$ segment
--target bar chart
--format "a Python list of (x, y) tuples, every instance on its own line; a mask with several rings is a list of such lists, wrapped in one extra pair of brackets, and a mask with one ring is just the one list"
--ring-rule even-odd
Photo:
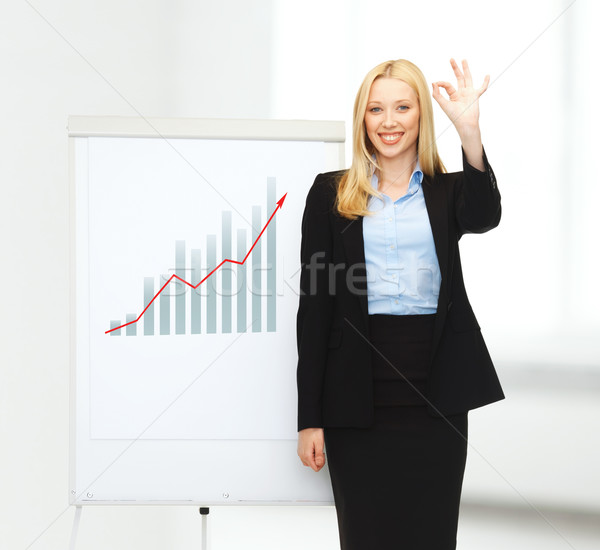
[(195, 441), (296, 437), (295, 414), (296, 321), (300, 268), (301, 222), (308, 192), (316, 174), (339, 165), (329, 160), (326, 143), (316, 141), (217, 139), (149, 139), (142, 137), (88, 137), (77, 143), (79, 158), (75, 194), (77, 234), (76, 248), (78, 361), (88, 381), (81, 381), (89, 395), (89, 430), (93, 441), (129, 439)]
[(277, 325), (276, 309), (277, 253), (276, 213), (281, 209), (286, 195), (277, 200), (276, 177), (266, 177), (266, 209), (257, 204), (251, 207), (251, 229), (238, 228), (233, 239), (232, 210), (222, 210), (220, 239), (216, 233), (207, 235), (205, 252), (200, 248), (188, 248), (186, 240), (177, 240), (174, 244), (174, 265), (165, 274), (144, 276), (142, 286), (143, 306), (140, 313), (127, 313), (124, 319), (112, 319), (105, 333), (111, 336), (155, 336), (242, 333), (249, 329), (253, 332), (275, 332)]

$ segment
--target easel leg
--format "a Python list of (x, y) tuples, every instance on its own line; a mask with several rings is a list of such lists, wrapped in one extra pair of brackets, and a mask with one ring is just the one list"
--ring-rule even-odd
[(76, 541), (81, 515), (82, 510), (82, 506), (76, 506), (71, 535), (69, 547), (69, 550), (75, 550)]
[(202, 517), (202, 550), (208, 550), (208, 521), (209, 507), (200, 507), (199, 512)]

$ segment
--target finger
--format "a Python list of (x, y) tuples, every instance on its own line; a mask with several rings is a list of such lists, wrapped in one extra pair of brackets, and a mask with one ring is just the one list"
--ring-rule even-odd
[(317, 463), (314, 451), (315, 450), (311, 451), (308, 458), (310, 467), (315, 471), (319, 471), (320, 468)]
[(311, 453), (305, 453), (300, 456), (301, 461), (303, 465), (315, 469), (314, 459), (313, 458), (313, 454)]
[(453, 69), (456, 77), (457, 79), (458, 87), (460, 88), (465, 86), (465, 79), (456, 62), (452, 57), (450, 61), (450, 62)]
[(465, 83), (467, 87), (472, 87), (473, 83), (471, 73), (466, 59), (462, 60), (462, 65), (465, 78)]
[(445, 107), (446, 103), (448, 103), (448, 100), (442, 96), (439, 90), (438, 84), (436, 83), (432, 83), (433, 90), (432, 94), (434, 98), (442, 108), (443, 110)]
[(481, 96), (487, 89), (489, 85), (490, 79), (490, 75), (486, 75), (484, 81), (483, 85), (479, 88), (478, 93), (479, 96)]
[(437, 102), (440, 103), (440, 101), (446, 99), (442, 97), (439, 89), (439, 85), (436, 83), (432, 83), (432, 95)]
[(456, 90), (451, 83), (443, 81), (437, 81), (439, 82), (433, 83), (437, 86), (443, 87), (446, 91), (449, 97), (450, 97), (456, 93)]
[(320, 469), (324, 466), (325, 462), (325, 455), (323, 451), (323, 444), (322, 442), (318, 442), (315, 447), (315, 462), (318, 468)]
[(298, 449), (297, 454), (301, 461), (304, 466), (306, 466), (308, 465), (305, 460), (303, 456), (303, 454), (300, 449)]
[(301, 461), (304, 466), (310, 466), (309, 459), (309, 454), (302, 445), (300, 441), (299, 442), (297, 452), (298, 455)]
[(317, 465), (315, 461), (314, 450), (314, 445), (310, 443), (309, 444), (300, 446), (299, 445), (298, 454), (304, 466), (310, 466), (313, 470), (318, 471)]

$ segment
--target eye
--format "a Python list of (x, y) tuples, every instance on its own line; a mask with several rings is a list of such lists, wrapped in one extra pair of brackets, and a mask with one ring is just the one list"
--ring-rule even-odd
[(401, 111), (406, 111), (410, 108), (409, 107), (405, 105), (402, 105), (397, 108)]
[(381, 110), (381, 108), (379, 107), (373, 107), (369, 109), (369, 112), (380, 112)]

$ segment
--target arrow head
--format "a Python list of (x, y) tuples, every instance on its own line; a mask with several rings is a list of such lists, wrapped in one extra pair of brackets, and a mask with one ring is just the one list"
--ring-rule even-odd
[(286, 192), (277, 202), (278, 208), (281, 208), (285, 199), (287, 195), (287, 193)]

